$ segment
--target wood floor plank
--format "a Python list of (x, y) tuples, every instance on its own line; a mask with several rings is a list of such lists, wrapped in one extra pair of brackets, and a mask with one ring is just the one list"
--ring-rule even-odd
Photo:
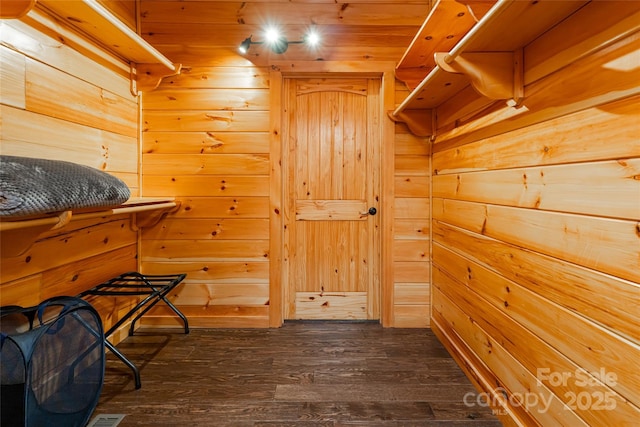
[(339, 387), (332, 384), (319, 384), (299, 385), (281, 384), (276, 387), (275, 399), (286, 401), (343, 401), (351, 399), (357, 401), (453, 401), (469, 392), (473, 393), (475, 390), (472, 385), (449, 384), (445, 387), (426, 387), (420, 384), (372, 383), (374, 384), (343, 384)]
[(399, 427), (423, 426), (444, 427), (496, 427), (501, 425), (488, 408), (464, 403), (464, 394), (477, 392), (432, 333), (425, 329), (385, 329), (373, 322), (338, 322), (289, 322), (277, 329), (195, 329), (186, 335), (179, 330), (143, 329), (117, 346), (141, 369), (142, 389), (135, 390), (131, 371), (112, 355), (108, 357), (105, 382), (96, 414), (120, 413), (127, 415), (118, 426), (172, 426), (256, 427), (260, 426), (323, 427)]

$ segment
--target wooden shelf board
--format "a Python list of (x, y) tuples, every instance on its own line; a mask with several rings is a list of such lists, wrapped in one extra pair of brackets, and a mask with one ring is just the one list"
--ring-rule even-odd
[(176, 72), (176, 66), (138, 34), (112, 14), (96, 0), (39, 0), (35, 5), (57, 16), (73, 27), (78, 29), (94, 40), (128, 61), (138, 64), (161, 64), (171, 72)]
[[(436, 65), (433, 58), (436, 52), (447, 52), (457, 44), (460, 40), (493, 5), (496, 0), (439, 0), (431, 10), (427, 18), (396, 67), (396, 77), (405, 83), (409, 89), (413, 90), (419, 83)], [(448, 25), (442, 25), (443, 21)]]
[(4, 1), (0, 7), (0, 19), (15, 19), (20, 18), (25, 15), (35, 6), (36, 0), (12, 0), (10, 1)]
[(436, 73), (427, 86), (420, 90), (415, 90), (415, 95), (411, 100), (410, 106), (407, 109), (417, 110), (422, 109), (432, 109), (437, 107), (469, 85), (469, 80), (463, 75), (449, 73), (442, 71)]
[(65, 225), (70, 221), (108, 216), (120, 214), (126, 214), (156, 210), (160, 210), (173, 209), (179, 205), (171, 198), (132, 198), (123, 204), (117, 207), (102, 209), (90, 209), (71, 211), (64, 211), (52, 216), (36, 217), (35, 218), (3, 220), (0, 221), (0, 231), (5, 231), (21, 229), (33, 227), (50, 226), (49, 229), (56, 228), (60, 228)]
[[(511, 0), (498, 0), (478, 24), (473, 24), (451, 49), (444, 52), (431, 52), (436, 43), (428, 43), (432, 48), (419, 48), (418, 44), (425, 46), (424, 36), (433, 25), (442, 25), (440, 19), (434, 20), (442, 14), (450, 16), (458, 10), (454, 1), (440, 0), (434, 7), (414, 41), (396, 69), (396, 75), (400, 78), (405, 77), (412, 91), (393, 113), (396, 117), (404, 110), (428, 110), (436, 108), (462, 91), (472, 83), (466, 74), (450, 73), (435, 64), (434, 55), (440, 53), (445, 59), (453, 61), (462, 53), (505, 52), (514, 52), (522, 48), (584, 6), (589, 1), (583, 0), (571, 0), (559, 2), (547, 1), (534, 2)], [(416, 78), (424, 73), (426, 77), (415, 87)], [(420, 58), (427, 62), (419, 63)], [(485, 7), (488, 2), (482, 2)]]
[(544, 1), (533, 2), (516, 0), (510, 2), (509, 6), (487, 26), (480, 30), (478, 36), (464, 46), (464, 52), (505, 52), (514, 51), (525, 46), (588, 3), (588, 0)]
[(14, 257), (22, 255), (36, 242), (40, 235), (48, 231), (63, 228), (72, 221), (100, 218), (116, 215), (127, 214), (131, 215), (131, 227), (134, 232), (141, 228), (155, 225), (170, 212), (176, 210), (180, 205), (172, 198), (132, 198), (120, 206), (106, 209), (73, 211), (69, 210), (60, 212), (55, 215), (15, 220), (0, 220), (0, 227), (1, 236), (0, 241), (0, 252), (3, 257)]
[(174, 202), (174, 198), (160, 197), (132, 197), (120, 206), (122, 207), (143, 206), (151, 206), (156, 204), (160, 204)]
[[(449, 51), (476, 22), (472, 14), (467, 10), (466, 6), (454, 0), (439, 0), (431, 10), (426, 20), (416, 35), (397, 66), (397, 70), (422, 67), (431, 68), (436, 65), (433, 61), (433, 54), (436, 52)], [(448, 25), (441, 25), (444, 21)]]

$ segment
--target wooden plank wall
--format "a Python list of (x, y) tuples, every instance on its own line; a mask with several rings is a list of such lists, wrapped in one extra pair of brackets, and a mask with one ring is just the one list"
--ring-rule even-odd
[[(269, 318), (269, 112), (269, 70), (265, 67), (219, 67), (206, 65), (206, 58), (202, 63), (187, 67), (180, 75), (167, 80), (155, 91), (146, 95), (143, 100), (143, 195), (148, 196), (175, 196), (183, 204), (178, 212), (142, 234), (142, 269), (149, 274), (179, 271), (187, 273), (185, 284), (176, 295), (174, 301), (187, 315), (194, 326), (238, 326), (267, 327)], [(146, 324), (175, 323), (174, 315), (164, 320), (160, 315), (157, 320), (145, 319)]]
[[(35, 301), (57, 292), (55, 287), (34, 276), (61, 266), (74, 271), (68, 278), (73, 286), (59, 288), (73, 294), (118, 272), (136, 268), (137, 245), (141, 247), (143, 272), (189, 272), (187, 284), (173, 297), (198, 326), (267, 326), (271, 276), (279, 270), (268, 262), (273, 227), (269, 219), (270, 151), (268, 129), (276, 101), (270, 98), (270, 61), (287, 60), (291, 68), (322, 58), (355, 70), (357, 61), (397, 62), (415, 33), (431, 2), (422, 0), (377, 2), (362, 0), (343, 5), (330, 1), (295, 4), (256, 1), (251, 3), (205, 2), (109, 1), (101, 1), (129, 26), (135, 29), (139, 12), (143, 35), (173, 61), (184, 65), (182, 75), (165, 80), (158, 91), (144, 95), (145, 118), (141, 129), (137, 118), (138, 100), (129, 94), (128, 66), (50, 19), (48, 24), (30, 17), (3, 22), (2, 60), (3, 66), (2, 153), (68, 160), (100, 168), (125, 180), (135, 196), (176, 195), (183, 203), (180, 211), (138, 239), (133, 231), (118, 246), (128, 248), (122, 255), (92, 259), (95, 254), (74, 256), (56, 242), (47, 252), (57, 254), (36, 270), (17, 266), (3, 268), (5, 303)], [(288, 34), (302, 34), (310, 18), (323, 31), (323, 49), (311, 53), (294, 44), (284, 56), (255, 51), (246, 59), (235, 51), (240, 39), (263, 28), (265, 15), (279, 15)], [(412, 268), (397, 279), (398, 325), (427, 325), (426, 288), (425, 268)], [(405, 234), (397, 236), (396, 263), (425, 264), (424, 242)], [(400, 176), (417, 176), (413, 143), (405, 129), (398, 127), (404, 150), (398, 157)], [(69, 227), (62, 233), (43, 234), (40, 239), (50, 244), (70, 232), (77, 242), (85, 241)], [(398, 203), (413, 205), (412, 186), (405, 183)], [(128, 230), (128, 218), (123, 216), (107, 221), (121, 221), (122, 230)], [(104, 228), (97, 220), (80, 229)], [(31, 286), (12, 286), (17, 282), (35, 283)], [(110, 245), (120, 240), (105, 236)], [(149, 324), (164, 324), (168, 322), (150, 320)], [(420, 303), (411, 303), (414, 294)], [(100, 274), (87, 274), (95, 268)]]
[[(185, 284), (173, 296), (176, 303), (189, 317), (193, 326), (214, 327), (269, 327), (270, 287), (282, 270), (271, 265), (270, 246), (277, 228), (270, 227), (270, 198), (276, 197), (269, 185), (271, 175), (270, 120), (281, 106), (271, 96), (272, 83), (269, 76), (273, 63), (287, 63), (287, 70), (302, 70), (319, 57), (357, 71), (359, 61), (388, 64), (400, 58), (428, 10), (428, 1), (402, 2), (403, 11), (396, 1), (369, 3), (365, 0), (342, 4), (326, 1), (298, 3), (253, 1), (247, 2), (190, 2), (145, 0), (141, 2), (142, 35), (172, 60), (183, 64), (183, 72), (178, 76), (165, 79), (157, 90), (143, 96), (142, 193), (146, 196), (174, 196), (182, 202), (181, 210), (142, 234), (141, 257), (143, 272), (184, 272), (188, 274)], [(397, 221), (404, 229), (396, 234), (395, 262), (398, 266), (394, 310), (399, 326), (426, 326), (428, 322), (428, 242), (425, 238), (428, 218), (427, 188), (428, 162), (425, 147), (399, 124), (398, 135), (397, 180), (403, 180), (397, 203), (404, 216)], [(311, 54), (301, 45), (291, 45), (284, 55), (272, 55), (265, 47), (253, 46), (246, 58), (238, 54), (237, 45), (252, 33), (258, 41), (268, 17), (279, 23), (292, 39), (303, 31), (307, 20), (313, 20), (324, 36), (322, 50)], [(180, 326), (173, 316), (160, 308), (142, 321), (148, 325)], [(369, 64), (367, 72), (375, 72)]]
[(640, 349), (640, 193), (640, 36), (632, 30), (624, 37), (609, 37), (621, 33), (615, 25), (599, 29), (587, 23), (599, 20), (597, 1), (525, 48), (525, 97), (522, 108), (508, 120), (498, 121), (489, 113), (453, 129), (441, 129), (433, 152), (433, 311), (432, 326), (474, 380), (488, 391), (479, 402), (492, 402), (509, 426), (516, 420), (523, 425), (636, 425), (640, 417), (640, 377), (637, 371)]
[[(0, 56), (2, 97), (0, 103), (0, 149), (2, 154), (70, 161), (103, 170), (125, 180), (134, 195), (139, 194), (138, 159), (138, 99), (130, 94), (128, 73), (105, 66), (72, 49), (64, 42), (42, 31), (26, 17), (22, 20), (5, 20), (1, 22)], [(0, 305), (34, 305), (47, 298), (59, 295), (74, 295), (117, 274), (137, 269), (137, 232), (131, 230), (129, 216), (121, 215), (102, 219), (76, 221), (61, 229), (44, 233), (22, 254), (15, 256), (2, 252), (0, 271)], [(99, 309), (107, 327), (118, 318), (119, 311), (126, 307), (127, 301), (100, 302)]]
[[(152, 228), (142, 231), (142, 263), (145, 273), (187, 271), (186, 283), (176, 295), (175, 301), (193, 320), (195, 326), (268, 326), (269, 276), (269, 111), (268, 69), (264, 67), (226, 67), (201, 66), (189, 67), (179, 76), (166, 80), (159, 89), (144, 96), (143, 171), (143, 192), (145, 196), (176, 196), (183, 204), (179, 212)], [(402, 124), (397, 126), (398, 153), (395, 164), (397, 188), (398, 233), (395, 237), (394, 258), (397, 265), (395, 307), (396, 327), (427, 326), (429, 317), (428, 288), (429, 273), (428, 230), (428, 145), (410, 134)], [(169, 318), (145, 319), (147, 324), (174, 325), (175, 319), (167, 312)]]
[[(400, 123), (396, 125), (394, 174), (394, 221), (393, 244), (394, 280), (394, 327), (428, 327), (430, 323), (430, 266), (431, 262), (430, 243), (430, 149), (431, 143), (428, 138), (418, 137), (410, 133), (406, 125)], [(396, 100), (398, 104), (408, 95), (408, 91), (402, 83), (398, 82), (396, 88)]]

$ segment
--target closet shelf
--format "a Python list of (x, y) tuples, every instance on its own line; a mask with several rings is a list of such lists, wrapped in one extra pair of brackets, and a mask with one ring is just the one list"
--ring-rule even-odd
[(469, 0), (463, 3), (455, 0), (439, 0), (433, 7), (419, 30), (396, 67), (396, 77), (403, 82), (411, 90), (415, 89), (435, 65), (434, 56), (435, 52), (447, 52), (455, 46), (460, 40), (495, 3), (495, 0), (485, 0), (481, 1)]
[(5, 1), (0, 9), (0, 19), (13, 19), (20, 18), (25, 15), (35, 6), (36, 0), (13, 0), (11, 1)]
[(61, 1), (57, 0), (38, 0), (37, 5), (51, 12), (91, 37), (129, 61), (139, 64), (154, 63), (162, 64), (170, 72), (176, 71), (176, 66), (139, 35), (116, 17), (96, 0)]
[(51, 216), (14, 220), (4, 220), (0, 221), (2, 252), (4, 256), (16, 256), (25, 252), (35, 241), (39, 235), (47, 231), (61, 229), (73, 221), (107, 217), (115, 215), (131, 214), (131, 226), (134, 231), (144, 227), (153, 226), (168, 214), (179, 209), (180, 203), (171, 198), (131, 198), (121, 206), (105, 209), (99, 209), (67, 210)]
[(40, 13), (53, 17), (63, 22), (80, 33), (86, 38), (96, 43), (121, 58), (131, 66), (132, 84), (132, 92), (153, 90), (158, 86), (162, 78), (179, 74), (182, 65), (173, 63), (138, 34), (96, 0), (76, 0), (70, 1), (48, 0), (15, 0), (15, 5), (8, 10), (0, 13), (1, 18), (20, 18), (31, 13), (36, 21), (44, 21), (36, 17)]
[[(583, 6), (586, 0), (559, 2), (550, 1), (528, 2), (513, 0), (497, 0), (477, 23), (469, 25), (469, 20), (463, 21), (462, 10), (457, 2), (450, 0), (440, 0), (434, 7), (396, 69), (396, 75), (399, 79), (408, 78), (407, 84), (410, 88), (416, 73), (417, 58), (429, 56), (422, 71), (426, 75), (390, 115), (392, 119), (406, 123), (414, 133), (423, 136), (431, 136), (434, 132), (429, 113), (469, 86), (473, 87), (481, 100), (476, 104), (483, 106), (497, 100), (506, 100), (509, 105), (517, 105), (524, 96), (523, 81), (523, 48), (532, 41)], [(434, 29), (447, 19), (459, 23), (456, 27), (463, 34), (454, 46), (447, 50), (439, 51), (447, 44), (441, 39), (445, 33)], [(487, 2), (468, 1), (469, 10), (479, 6), (487, 7)], [(441, 40), (435, 42), (424, 34), (438, 34)], [(460, 115), (469, 114), (469, 108), (460, 107)], [(423, 48), (427, 44), (431, 45), (429, 49)]]

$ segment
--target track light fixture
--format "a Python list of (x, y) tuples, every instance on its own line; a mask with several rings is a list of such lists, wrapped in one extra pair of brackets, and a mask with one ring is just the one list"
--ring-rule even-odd
[(252, 39), (251, 41), (252, 36), (249, 36), (249, 37), (242, 41), (238, 48), (239, 50), (242, 54), (246, 54), (247, 53), (249, 48), (252, 43)]
[(308, 32), (301, 40), (290, 41), (276, 29), (271, 28), (266, 31), (264, 41), (252, 41), (252, 35), (243, 40), (239, 46), (238, 49), (241, 54), (246, 54), (248, 51), (251, 45), (256, 44), (256, 45), (263, 44), (269, 46), (272, 51), (277, 54), (281, 54), (287, 51), (289, 44), (305, 44), (312, 47), (317, 46), (320, 40), (319, 35), (313, 31)]

